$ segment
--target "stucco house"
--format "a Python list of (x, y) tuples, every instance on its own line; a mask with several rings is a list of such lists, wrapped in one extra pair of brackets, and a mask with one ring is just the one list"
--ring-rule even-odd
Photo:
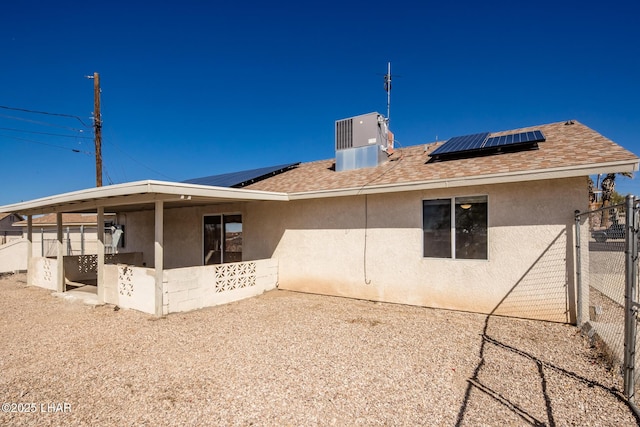
[[(60, 225), (62, 213), (94, 212), (100, 221), (106, 211), (116, 213), (115, 225), (125, 225), (126, 251), (110, 261), (99, 243), (96, 259), (98, 299), (158, 315), (212, 305), (252, 295), (277, 286), (283, 289), (380, 301), (572, 323), (576, 321), (576, 299), (574, 212), (589, 208), (587, 176), (599, 173), (630, 172), (638, 170), (638, 157), (576, 120), (513, 130), (461, 137), (442, 142), (394, 148), (378, 117), (371, 120), (372, 134), (357, 127), (372, 118), (367, 115), (336, 123), (336, 158), (244, 172), (233, 178), (228, 174), (182, 182), (143, 181), (83, 190), (0, 207), (0, 211), (24, 214), (31, 231), (33, 214), (56, 213)], [(30, 256), (28, 278), (29, 284), (65, 291), (61, 224), (58, 228), (58, 261)], [(582, 227), (584, 239), (588, 240), (587, 227)], [(344, 144), (345, 136), (355, 142)], [(363, 135), (364, 143), (356, 142)]]
[(2, 245), (21, 238), (21, 231), (13, 227), (13, 224), (17, 222), (24, 220), (20, 215), (12, 213), (0, 213), (0, 245)]
[(26, 256), (25, 249), (22, 245), (22, 235), (21, 231), (13, 226), (15, 222), (23, 220), (21, 215), (13, 213), (0, 213), (0, 274), (9, 272), (22, 271), (26, 270)]

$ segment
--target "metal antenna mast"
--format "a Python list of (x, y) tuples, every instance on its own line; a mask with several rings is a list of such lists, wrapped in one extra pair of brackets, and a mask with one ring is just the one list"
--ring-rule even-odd
[(387, 74), (385, 74), (384, 79), (385, 83), (384, 84), (385, 91), (387, 92), (387, 114), (386, 118), (387, 120), (387, 124), (390, 120), (390, 103), (391, 81), (391, 66), (389, 61), (388, 63), (388, 67)]

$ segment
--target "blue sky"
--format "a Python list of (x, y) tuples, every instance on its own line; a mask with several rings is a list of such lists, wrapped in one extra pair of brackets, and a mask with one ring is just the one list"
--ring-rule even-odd
[[(0, 109), (0, 144), (2, 155), (0, 205), (92, 187), (96, 184), (92, 128), (93, 82), (84, 76), (100, 72), (102, 93), (104, 185), (145, 179), (180, 180), (291, 162), (310, 161), (334, 157), (334, 120), (375, 111), (387, 113), (383, 79), (389, 60), (392, 64), (391, 123), (398, 145), (414, 145), (482, 131), (499, 131), (575, 118), (640, 156), (640, 2), (543, 1), (425, 2), (406, 1), (244, 2), (173, 1), (56, 2), (17, 0), (4, 5), (0, 20), (0, 106), (74, 115), (80, 119)], [(640, 195), (640, 179), (618, 178), (618, 191)]]

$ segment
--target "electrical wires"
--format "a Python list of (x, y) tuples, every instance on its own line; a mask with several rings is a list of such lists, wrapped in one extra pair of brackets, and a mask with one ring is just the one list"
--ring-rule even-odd
[[(38, 110), (4, 105), (0, 105), (0, 144), (4, 140), (10, 140), (68, 151), (72, 153), (92, 156), (96, 155), (94, 143), (94, 127), (87, 124), (87, 120), (76, 115)], [(113, 174), (115, 166), (119, 166), (123, 169), (120, 175), (126, 175), (121, 158), (126, 157), (140, 167), (169, 180), (175, 180), (160, 171), (152, 168), (135, 158), (132, 154), (130, 149), (120, 147), (114, 139), (107, 136), (102, 138), (102, 143), (110, 146), (112, 155), (103, 152), (101, 157), (103, 172), (109, 184), (114, 184)], [(3, 114), (1, 110), (11, 111), (13, 114)], [(30, 152), (31, 155), (39, 156), (38, 152)], [(126, 176), (116, 181), (126, 181)], [(116, 157), (114, 150), (118, 152)], [(111, 157), (111, 162), (107, 161)], [(110, 166), (109, 171), (106, 166)]]
[[(91, 128), (78, 116), (70, 114), (59, 113), (16, 107), (0, 105), (0, 110), (7, 110), (16, 112), (12, 115), (6, 114), (0, 114), (0, 130), (5, 131), (0, 134), (0, 139), (10, 139), (24, 143), (35, 144), (69, 151), (73, 153), (80, 153), (90, 155), (94, 154), (82, 144), (93, 138)], [(33, 120), (32, 115), (47, 116), (46, 120)], [(47, 131), (47, 128), (56, 128), (69, 132), (67, 133)], [(83, 128), (76, 126), (71, 126), (69, 119), (81, 124)], [(74, 140), (78, 143), (72, 146), (65, 142), (70, 139)], [(24, 134), (33, 136), (25, 138)], [(15, 124), (20, 121), (21, 127)]]
[(0, 109), (3, 109), (23, 112), (30, 113), (45, 115), (62, 117), (73, 118), (77, 119), (82, 125), (89, 128), (90, 126), (85, 123), (81, 118), (75, 115), (47, 112), (27, 109), (21, 108), (4, 106), (0, 105)]

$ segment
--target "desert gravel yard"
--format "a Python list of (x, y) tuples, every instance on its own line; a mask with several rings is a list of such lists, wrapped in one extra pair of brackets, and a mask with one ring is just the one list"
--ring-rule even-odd
[(596, 350), (570, 325), (523, 320), (289, 292), (276, 290), (258, 297), (218, 307), (159, 318), (109, 305), (93, 307), (51, 296), (49, 291), (26, 286), (24, 274), (0, 278), (0, 402), (0, 425), (20, 426), (75, 425), (131, 426), (188, 425), (340, 425), (408, 425), (451, 426), (556, 425), (631, 426), (638, 422), (618, 393), (622, 388), (620, 376), (608, 370)]

